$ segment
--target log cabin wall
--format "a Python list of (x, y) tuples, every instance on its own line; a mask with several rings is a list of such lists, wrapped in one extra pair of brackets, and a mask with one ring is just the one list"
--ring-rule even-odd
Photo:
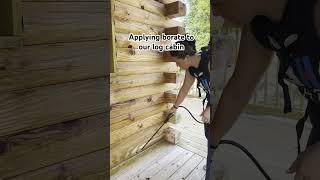
[[(169, 91), (174, 89), (176, 85), (176, 75), (177, 67), (165, 54), (154, 51), (148, 51), (138, 50), (139, 43), (128, 41), (129, 34), (131, 33), (139, 35), (144, 33), (159, 34), (163, 33), (170, 34), (184, 33), (183, 24), (177, 21), (171, 19), (175, 17), (185, 16), (186, 6), (181, 1), (160, 2), (153, 0), (115, 0), (111, 2), (113, 14), (112, 20), (113, 30), (113, 41), (110, 46), (114, 48), (113, 59), (110, 67), (113, 67), (110, 82), (111, 86), (110, 93), (111, 94), (110, 101), (111, 108), (110, 119), (110, 132), (111, 156), (110, 165), (112, 169), (111, 173), (115, 172), (130, 158), (136, 155), (145, 143), (160, 126), (165, 117), (165, 113), (170, 107), (169, 103), (175, 101), (175, 96)], [(163, 136), (164, 127), (153, 139), (149, 144), (149, 146), (159, 141)]]
[(107, 83), (106, 79), (107, 71), (107, 53), (106, 49), (107, 37), (106, 17), (107, 11), (106, 0), (57, 0), (53, 1), (47, 0), (11, 0), (17, 7), (17, 16), (21, 15), (23, 21), (18, 21), (22, 28), (21, 33), (16, 33), (6, 36), (0, 36), (0, 148), (0, 179), (18, 180), (23, 179), (41, 180), (52, 179), (105, 180), (108, 175), (108, 159), (107, 159), (109, 143), (107, 139), (108, 128), (107, 111)]

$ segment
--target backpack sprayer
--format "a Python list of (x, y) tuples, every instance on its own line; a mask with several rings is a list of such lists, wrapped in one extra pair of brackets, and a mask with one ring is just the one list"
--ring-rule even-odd
[[(230, 145), (235, 147), (239, 149), (248, 156), (258, 169), (265, 178), (267, 180), (272, 180), (270, 176), (268, 174), (263, 168), (257, 160), (245, 147), (238, 143), (234, 141), (230, 140), (221, 140), (219, 144), (221, 145), (224, 144)], [(151, 137), (147, 142), (141, 149), (140, 151), (137, 151), (137, 153), (140, 153), (147, 145), (159, 131), (174, 115), (174, 113), (170, 113), (166, 118), (164, 122), (163, 123)], [(186, 110), (197, 123), (204, 124), (204, 123), (196, 119), (190, 111), (190, 110), (183, 106), (178, 106)]]

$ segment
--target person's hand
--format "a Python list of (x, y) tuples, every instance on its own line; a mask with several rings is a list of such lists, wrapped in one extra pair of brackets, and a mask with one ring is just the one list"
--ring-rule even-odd
[(320, 142), (316, 144), (309, 147), (302, 153), (301, 153), (291, 166), (287, 171), (287, 173), (291, 174), (295, 173), (295, 179), (293, 180), (319, 180), (320, 178), (319, 163), (320, 165)]
[(209, 125), (210, 121), (210, 107), (207, 107), (201, 114), (200, 116), (202, 117), (202, 121), (205, 123), (208, 123)]
[(171, 113), (175, 114), (177, 110), (178, 109), (173, 106), (169, 111), (168, 114), (173, 114)]

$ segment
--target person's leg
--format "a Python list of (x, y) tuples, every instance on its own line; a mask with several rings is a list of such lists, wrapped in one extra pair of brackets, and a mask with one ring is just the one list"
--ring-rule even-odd
[(310, 133), (308, 142), (307, 147), (312, 145), (320, 141), (320, 104), (314, 103), (312, 103), (310, 107), (310, 114), (309, 114), (311, 125), (312, 123), (312, 129)]
[(205, 134), (206, 137), (208, 142), (207, 145), (208, 149), (207, 158), (207, 162), (205, 167), (206, 169), (206, 176), (205, 180), (214, 180), (213, 171), (214, 162), (213, 161), (213, 156), (214, 150), (211, 146), (210, 141), (211, 143), (210, 132), (210, 124), (204, 124)]

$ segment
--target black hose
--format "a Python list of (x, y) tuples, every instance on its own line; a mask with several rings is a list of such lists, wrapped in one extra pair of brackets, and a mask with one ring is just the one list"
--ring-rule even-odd
[[(258, 161), (245, 147), (238, 143), (234, 141), (230, 140), (221, 140), (219, 144), (224, 144), (231, 145), (239, 149), (247, 155), (255, 165), (262, 174), (267, 180), (272, 180), (270, 176), (268, 174), (262, 167), (260, 163)], [(192, 117), (195, 121), (201, 124), (205, 124), (202, 122), (201, 122), (195, 118), (191, 112), (185, 107), (183, 106), (178, 106), (181, 107), (188, 111), (188, 112)]]
[(221, 140), (219, 144), (226, 144), (231, 145), (238, 148), (239, 149), (247, 155), (252, 161), (258, 169), (263, 175), (267, 180), (272, 180), (270, 176), (268, 174), (262, 167), (256, 158), (244, 147), (240, 144), (234, 141), (230, 140)]

